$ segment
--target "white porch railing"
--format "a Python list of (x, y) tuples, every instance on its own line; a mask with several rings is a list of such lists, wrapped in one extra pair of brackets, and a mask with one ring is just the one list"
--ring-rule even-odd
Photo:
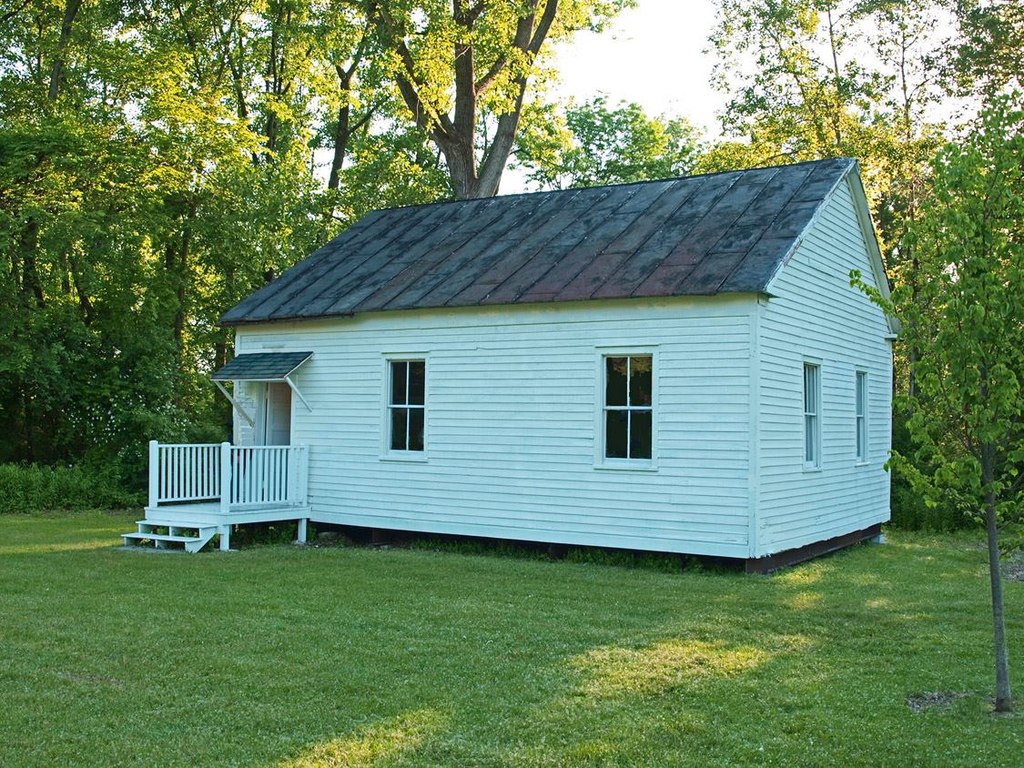
[(267, 505), (296, 505), (306, 503), (307, 487), (308, 452), (305, 446), (233, 446), (229, 443), (211, 444), (161, 444), (156, 441), (149, 441), (149, 507), (165, 504), (218, 501), (222, 512), (227, 513), (233, 507)]

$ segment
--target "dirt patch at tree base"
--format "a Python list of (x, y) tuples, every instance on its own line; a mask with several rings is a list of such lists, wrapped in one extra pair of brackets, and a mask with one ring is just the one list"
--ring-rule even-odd
[(907, 699), (907, 704), (911, 710), (917, 713), (922, 713), (933, 710), (942, 711), (950, 709), (955, 702), (972, 695), (966, 692), (946, 691), (936, 691), (909, 695)]

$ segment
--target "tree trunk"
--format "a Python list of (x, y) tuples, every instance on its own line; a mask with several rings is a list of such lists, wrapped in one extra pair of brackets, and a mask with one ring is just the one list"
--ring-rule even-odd
[(21, 287), (24, 296), (33, 298), (37, 307), (41, 309), (45, 306), (45, 299), (36, 264), (36, 257), (38, 246), (39, 225), (34, 218), (30, 217), (22, 230), (20, 243), (22, 252)]
[(337, 120), (333, 133), (334, 147), (330, 174), (328, 185), (328, 190), (337, 190), (340, 185), (340, 175), (345, 159), (350, 138), (350, 121), (351, 113), (350, 92), (356, 63), (348, 70), (336, 65), (336, 71), (339, 81), (339, 88), (341, 92), (343, 101), (338, 111)]
[(57, 52), (50, 73), (48, 92), (48, 101), (52, 104), (57, 98), (65, 64), (65, 55), (70, 42), (73, 24), (82, 4), (82, 0), (68, 0), (63, 16)]
[(369, 3), (367, 12), (369, 20), (382, 32), (387, 43), (398, 55), (402, 68), (396, 75), (396, 84), (417, 125), (426, 130), (445, 159), (453, 191), (459, 199), (490, 197), (497, 193), (499, 182), (513, 145), (528, 81), (528, 72), (517, 73), (514, 82), (512, 111), (499, 115), (496, 137), (478, 168), (475, 150), (475, 131), (480, 98), (508, 66), (511, 58), (524, 58), (527, 64), (532, 64), (546, 39), (558, 12), (559, 0), (526, 0), (522, 5), (513, 39), (506, 42), (508, 50), (500, 55), (487, 72), (478, 78), (476, 56), (472, 40), (475, 22), (483, 5), (474, 10), (465, 8), (458, 2), (453, 3), (453, 20), (466, 31), (465, 40), (458, 41), (452, 50), (454, 71), (454, 116), (431, 109), (421, 98), (423, 82), (412, 53), (404, 41), (401, 31), (389, 14), (386, 4)]
[(493, 193), (480, 195), (476, 165), (476, 160), (471, 138), (449, 136), (439, 131), (435, 131), (431, 136), (442, 152), (448, 169), (453, 191), (459, 199), (470, 199), (481, 197), (493, 196)]
[(985, 497), (985, 513), (990, 575), (996, 668), (996, 692), (994, 708), (996, 712), (1009, 712), (1013, 709), (1009, 675), (1009, 664), (1005, 628), (1003, 595), (995, 495), (992, 487), (995, 471), (995, 445), (984, 444), (981, 451), (983, 480), (986, 486)]

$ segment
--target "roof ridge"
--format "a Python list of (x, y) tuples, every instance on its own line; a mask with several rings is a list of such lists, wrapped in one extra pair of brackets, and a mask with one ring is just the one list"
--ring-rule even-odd
[(831, 157), (804, 160), (788, 163), (769, 164), (740, 168), (725, 169), (700, 173), (638, 180), (634, 181), (561, 188), (531, 190), (494, 195), (489, 198), (455, 198), (381, 208), (371, 212), (382, 212), (417, 209), (433, 206), (455, 205), (483, 199), (506, 199), (539, 195), (555, 195), (588, 189), (616, 189), (665, 182), (671, 182), (710, 177), (722, 174), (762, 170), (791, 168), (806, 165), (829, 163), (838, 160), (846, 160), (856, 164), (856, 159), (844, 155)]

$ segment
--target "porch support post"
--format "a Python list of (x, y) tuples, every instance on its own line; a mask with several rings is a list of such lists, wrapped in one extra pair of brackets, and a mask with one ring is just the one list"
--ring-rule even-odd
[(297, 540), (299, 543), (303, 544), (307, 543), (307, 530), (308, 518), (300, 518), (298, 521)]
[(158, 507), (159, 499), (159, 445), (157, 440), (151, 440), (148, 445), (149, 447), (149, 472), (148, 489), (149, 501), (148, 506), (152, 508)]
[[(220, 508), (221, 514), (228, 514), (230, 510), (232, 479), (231, 444), (227, 442), (222, 442), (220, 454), (221, 456), (221, 469)], [(225, 540), (222, 534), (222, 542)]]
[(218, 525), (219, 541), (219, 547), (220, 551), (230, 551), (230, 535), (231, 525)]

